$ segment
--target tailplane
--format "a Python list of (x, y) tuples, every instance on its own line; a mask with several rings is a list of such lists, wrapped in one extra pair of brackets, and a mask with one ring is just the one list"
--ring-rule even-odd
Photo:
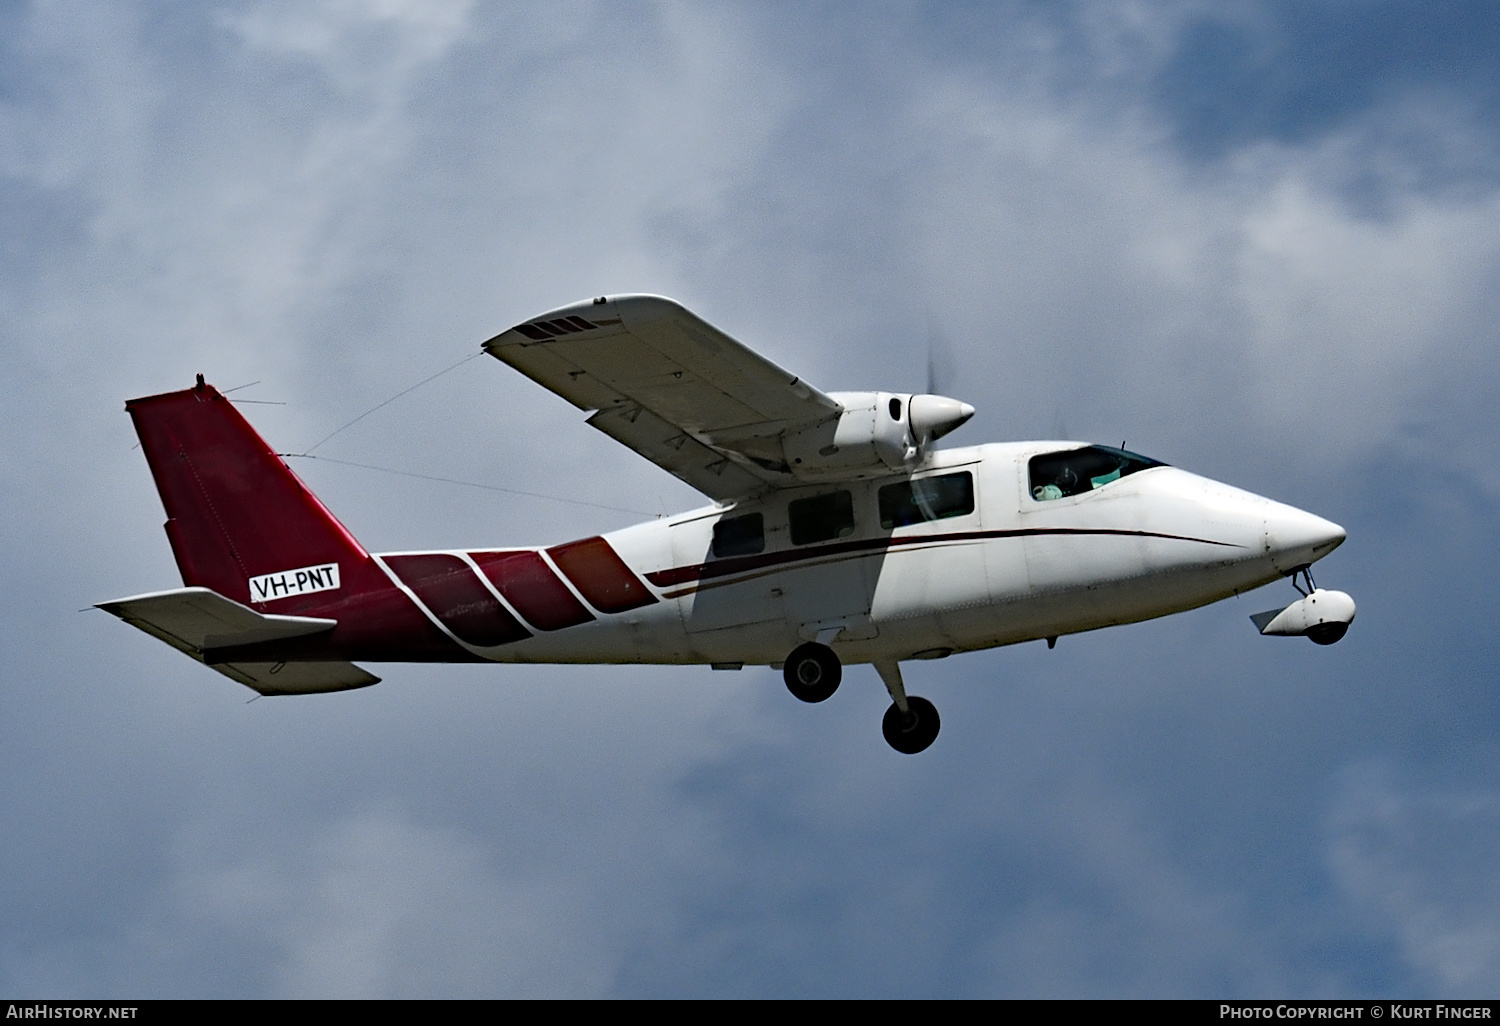
[[(333, 619), (263, 614), (204, 587), (188, 587), (96, 604), (100, 608), (202, 662), (207, 652), (232, 646), (243, 646), (321, 634), (333, 630), (338, 624)], [(335, 660), (294, 662), (278, 659), (274, 661), (214, 662), (211, 668), (265, 695), (305, 694), (347, 690), (379, 683), (379, 678), (347, 661)]]

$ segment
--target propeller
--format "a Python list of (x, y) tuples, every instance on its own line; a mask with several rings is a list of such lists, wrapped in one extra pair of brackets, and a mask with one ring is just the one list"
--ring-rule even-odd
[(953, 358), (952, 349), (946, 337), (934, 322), (929, 327), (927, 350), (927, 370), (926, 393), (930, 395), (942, 395), (946, 393), (954, 378)]
[(924, 447), (956, 429), (969, 420), (976, 411), (972, 405), (946, 396), (947, 386), (954, 378), (951, 346), (935, 324), (930, 324), (928, 337), (926, 394), (913, 396), (910, 401), (908, 420), (913, 438), (919, 446)]

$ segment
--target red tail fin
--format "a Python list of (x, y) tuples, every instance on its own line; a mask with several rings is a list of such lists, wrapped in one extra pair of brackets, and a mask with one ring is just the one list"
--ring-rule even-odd
[[(165, 527), (185, 585), (207, 587), (246, 604), (366, 583), (368, 573), (379, 574), (365, 550), (275, 453), (223, 395), (200, 377), (195, 388), (126, 402), (168, 516)], [(377, 584), (388, 586), (382, 574)]]

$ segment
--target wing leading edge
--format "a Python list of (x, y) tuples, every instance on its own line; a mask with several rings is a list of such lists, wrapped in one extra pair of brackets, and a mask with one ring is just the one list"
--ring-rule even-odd
[(798, 483), (787, 466), (781, 441), (783, 434), (839, 418), (843, 408), (840, 403), (751, 350), (670, 299), (649, 294), (600, 298), (551, 311), (499, 334), (484, 344), (484, 350), (591, 414), (587, 422), (715, 500), (724, 501), (774, 486)]

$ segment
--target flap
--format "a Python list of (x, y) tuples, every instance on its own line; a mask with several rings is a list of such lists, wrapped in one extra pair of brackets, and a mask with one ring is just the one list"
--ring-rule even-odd
[(634, 405), (599, 410), (586, 422), (637, 452), (706, 495), (719, 500), (752, 493), (765, 487), (766, 481), (723, 453), (708, 446), (651, 412)]
[(204, 649), (291, 638), (333, 629), (338, 622), (331, 619), (264, 614), (205, 587), (188, 587), (136, 596), (97, 604), (99, 608), (191, 655), (199, 657)]
[(542, 315), (486, 341), (483, 349), (584, 410), (599, 411), (588, 422), (716, 500), (727, 500), (771, 485), (798, 483), (785, 466), (780, 440), (782, 433), (836, 418), (842, 409), (839, 403), (707, 323), (668, 298), (646, 295), (624, 295), (580, 303)]

